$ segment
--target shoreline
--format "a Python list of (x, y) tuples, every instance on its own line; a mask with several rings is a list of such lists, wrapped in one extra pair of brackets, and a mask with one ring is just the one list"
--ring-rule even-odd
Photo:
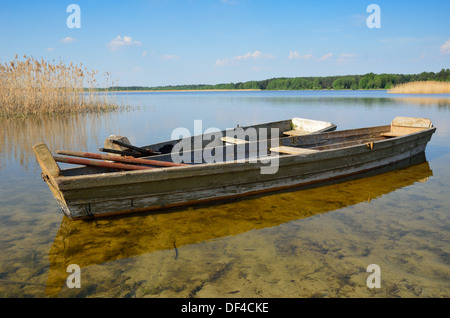
[(263, 91), (278, 92), (286, 91), (284, 92), (295, 91), (331, 91), (387, 91), (387, 93), (392, 95), (399, 94), (411, 94), (409, 95), (417, 94), (432, 95), (447, 94), (449, 93), (433, 92), (428, 92), (424, 93), (418, 92), (392, 92), (391, 89), (319, 89), (321, 90), (315, 89), (289, 90), (277, 90), (255, 89), (186, 89), (178, 90), (174, 89), (172, 90), (129, 90), (107, 91), (100, 91), (98, 92), (115, 93), (136, 93), (153, 92), (157, 93), (159, 92), (163, 93), (172, 92), (250, 92)]
[(238, 91), (274, 91), (272, 92), (281, 91), (376, 91), (387, 90), (385, 89), (358, 89), (354, 90), (350, 89), (319, 89), (321, 90), (313, 89), (291, 90), (277, 90), (255, 89), (199, 89), (181, 90), (177, 90), (173, 89), (175, 90), (130, 90), (108, 91), (105, 92), (113, 92), (117, 93), (124, 92), (128, 92), (126, 93), (133, 92), (220, 92), (233, 91), (231, 92)]
[(231, 91), (264, 91), (260, 89), (193, 89), (177, 90), (173, 89), (175, 90), (128, 90), (108, 91), (105, 92), (113, 92), (117, 93), (124, 92), (130, 93), (128, 92), (210, 92)]

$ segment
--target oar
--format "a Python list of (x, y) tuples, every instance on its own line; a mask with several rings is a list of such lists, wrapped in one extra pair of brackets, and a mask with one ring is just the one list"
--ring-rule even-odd
[(151, 167), (125, 164), (108, 162), (83, 159), (75, 158), (69, 158), (65, 157), (53, 156), (55, 161), (60, 162), (72, 164), (84, 165), (89, 166), (96, 166), (116, 169), (127, 170), (137, 170), (156, 169)]
[(138, 154), (134, 152), (120, 151), (120, 150), (105, 148), (99, 148), (99, 151), (104, 152), (118, 154), (125, 156), (131, 156), (135, 157), (138, 156), (142, 157), (147, 155), (145, 154)]
[(148, 149), (145, 149), (138, 147), (116, 140), (112, 139), (114, 140), (111, 140), (112, 143), (134, 150), (142, 154), (150, 154), (148, 155), (156, 154), (160, 154), (160, 153), (152, 151)]
[(181, 166), (186, 166), (187, 164), (168, 162), (156, 160), (143, 159), (131, 157), (125, 157), (110, 155), (100, 154), (85, 152), (59, 150), (58, 150), (57, 149), (57, 153), (59, 154), (78, 157), (95, 159), (115, 161), (127, 163), (133, 163), (149, 165), (156, 166), (168, 167)]

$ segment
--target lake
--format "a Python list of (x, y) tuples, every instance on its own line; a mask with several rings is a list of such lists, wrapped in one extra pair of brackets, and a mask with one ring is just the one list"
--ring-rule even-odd
[[(0, 297), (230, 297), (450, 297), (450, 164), (450, 95), (393, 95), (380, 91), (236, 91), (232, 92), (147, 92), (117, 93), (116, 100), (130, 107), (110, 113), (57, 116), (42, 119), (0, 120)], [(71, 221), (64, 216), (43, 179), (31, 147), (35, 142), (44, 141), (55, 154), (57, 149), (97, 152), (109, 134), (127, 136), (133, 145), (145, 145), (170, 139), (174, 128), (184, 127), (193, 132), (195, 120), (202, 120), (203, 130), (212, 127), (222, 129), (299, 117), (334, 122), (339, 130), (389, 124), (395, 116), (422, 117), (430, 118), (437, 130), (428, 144), (424, 161), (412, 166), (335, 184), (301, 190), (295, 189), (245, 198), (168, 210), (160, 213), (146, 212), (124, 217), (104, 218), (91, 221)], [(69, 288), (66, 282), (69, 264), (79, 265), (81, 272), (81, 288)], [(380, 288), (369, 288), (367, 283), (371, 263), (380, 267)]]

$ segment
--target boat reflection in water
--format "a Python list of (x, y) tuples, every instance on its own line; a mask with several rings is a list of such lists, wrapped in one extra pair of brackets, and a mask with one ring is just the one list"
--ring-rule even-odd
[(367, 173), (358, 175), (319, 187), (298, 188), (273, 193), (269, 195), (259, 195), (192, 207), (176, 208), (157, 213), (152, 212), (84, 221), (73, 221), (64, 216), (60, 228), (49, 252), (50, 268), (46, 291), (47, 295), (57, 295), (65, 285), (68, 275), (66, 271), (69, 264), (76, 264), (83, 267), (150, 253), (161, 250), (166, 250), (228, 236), (236, 235), (252, 230), (276, 226), (288, 222), (313, 216), (371, 200), (412, 184), (425, 181), (433, 174), (424, 154), (417, 156), (391, 166)]

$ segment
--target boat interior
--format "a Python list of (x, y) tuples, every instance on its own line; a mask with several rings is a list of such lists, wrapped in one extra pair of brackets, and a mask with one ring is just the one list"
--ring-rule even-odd
[[(290, 131), (295, 130), (291, 120), (273, 123), (271, 128), (281, 128), (275, 139), (269, 138), (255, 141), (247, 134), (240, 138), (235, 137), (229, 138), (220, 138), (208, 136), (198, 136), (141, 147), (155, 152), (149, 156), (144, 156), (139, 158), (168, 162), (181, 162), (190, 165), (257, 159), (261, 159), (270, 156), (306, 155), (326, 150), (348, 147), (364, 144), (369, 148), (378, 141), (394, 138), (431, 128), (433, 123), (428, 119), (404, 117), (396, 117), (389, 125), (338, 131), (331, 131), (309, 134), (294, 134)], [(70, 168), (62, 170), (62, 176), (71, 176), (121, 171), (120, 170), (102, 167), (82, 166), (83, 167)], [(202, 147), (195, 147), (195, 137), (203, 140)], [(160, 166), (148, 165), (148, 168), (157, 169), (166, 168)], [(262, 126), (251, 126), (255, 128), (263, 128)], [(174, 149), (177, 156), (173, 157)], [(269, 128), (267, 123), (264, 128)], [(203, 139), (208, 139), (206, 144)], [(184, 140), (184, 146), (180, 143)]]

